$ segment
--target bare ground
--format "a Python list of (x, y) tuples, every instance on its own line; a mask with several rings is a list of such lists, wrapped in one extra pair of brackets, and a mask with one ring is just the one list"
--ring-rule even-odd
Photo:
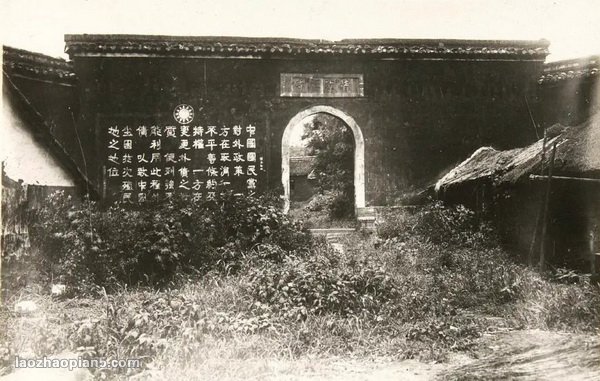
[(478, 360), (474, 360), (460, 366), (455, 366), (450, 369), (440, 373), (441, 378), (447, 380), (480, 380), (499, 379), (538, 380), (600, 380), (600, 336), (594, 336), (536, 330), (511, 331), (497, 336), (492, 336), (487, 339), (487, 350), (491, 352)]
[(139, 380), (158, 380), (165, 381), (178, 379), (182, 376), (190, 380), (217, 379), (221, 380), (302, 381), (314, 380), (353, 381), (408, 380), (556, 380), (600, 380), (600, 336), (595, 336), (535, 330), (521, 330), (489, 335), (483, 339), (483, 353), (479, 353), (479, 359), (474, 359), (462, 354), (451, 355), (447, 363), (425, 363), (415, 360), (395, 361), (379, 358), (369, 360), (361, 359), (306, 357), (294, 360), (276, 359), (264, 359), (224, 360), (214, 359), (175, 369), (166, 369), (140, 377)]
[[(415, 380), (600, 380), (600, 335), (588, 335), (537, 330), (516, 330), (485, 335), (474, 359), (464, 354), (452, 354), (446, 363), (426, 363), (415, 360), (396, 361), (377, 357), (369, 359), (361, 358), (306, 356), (296, 359), (274, 358), (238, 358), (220, 353), (204, 354), (191, 363), (171, 362), (161, 362), (161, 369), (146, 371), (131, 378), (132, 381), (153, 380), (167, 381), (174, 380), (223, 380), (298, 381), (321, 380), (346, 381)], [(46, 369), (27, 370), (21, 369), (0, 379), (5, 380), (55, 379), (70, 380), (85, 379), (64, 372), (54, 378), (56, 370)]]

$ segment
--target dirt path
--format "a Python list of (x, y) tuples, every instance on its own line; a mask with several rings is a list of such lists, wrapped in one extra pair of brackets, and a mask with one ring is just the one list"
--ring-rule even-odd
[(221, 380), (300, 381), (331, 380), (336, 381), (366, 381), (397, 380), (401, 381), (444, 380), (600, 380), (600, 336), (581, 335), (535, 330), (525, 330), (495, 334), (483, 338), (483, 351), (479, 353), (479, 359), (474, 359), (462, 354), (451, 355), (449, 362), (440, 364), (424, 363), (416, 360), (394, 361), (387, 359), (366, 360), (362, 359), (306, 357), (294, 360), (272, 359), (219, 360), (214, 358), (201, 364), (192, 364), (188, 369), (167, 370), (142, 379), (169, 381), (183, 378), (191, 380), (217, 379)]
[(512, 331), (501, 335), (491, 337), (486, 340), (489, 353), (485, 356), (458, 367), (452, 367), (438, 375), (440, 379), (451, 380), (478, 379), (559, 380), (600, 380), (600, 336), (581, 335), (535, 330)]
[(406, 380), (423, 381), (432, 379), (444, 368), (444, 364), (425, 364), (415, 360), (408, 360), (394, 363), (384, 362), (379, 363), (375, 362), (371, 362), (343, 360), (338, 360), (330, 362), (318, 360), (313, 365), (309, 371), (298, 373), (289, 373), (289, 369), (284, 369), (280, 372), (276, 372), (268, 374), (259, 375), (251, 379), (255, 380), (268, 381), (282, 380), (285, 381), (314, 381), (318, 380), (337, 381), (369, 381), (392, 380)]
[(409, 380), (413, 381), (432, 380), (600, 380), (600, 336), (581, 335), (537, 330), (524, 330), (496, 334), (484, 338), (484, 351), (479, 359), (473, 359), (463, 355), (453, 355), (448, 363), (440, 364), (429, 364), (413, 360), (395, 362), (381, 361), (367, 362), (359, 360), (334, 359), (315, 359), (308, 365), (291, 364), (283, 362), (271, 362), (264, 368), (262, 374), (255, 374), (251, 379), (269, 381), (279, 380), (290, 381), (324, 380), (345, 381)]
[(165, 369), (146, 377), (142, 375), (133, 381), (151, 380), (162, 381), (173, 381), (183, 379), (197, 381), (210, 379), (224, 381), (252, 380), (257, 381), (360, 381), (407, 380), (422, 381), (435, 379), (436, 375), (446, 368), (447, 364), (426, 364), (415, 360), (397, 361), (393, 362), (386, 359), (377, 359), (373, 360), (338, 358), (302, 358), (297, 360), (265, 359), (227, 360), (225, 364), (215, 360), (211, 360), (207, 363), (193, 365), (185, 369)]
[[(483, 339), (483, 350), (477, 360), (462, 354), (452, 355), (448, 363), (425, 363), (415, 360), (395, 361), (377, 358), (373, 360), (340, 358), (305, 357), (296, 360), (274, 359), (226, 359), (212, 358), (182, 367), (174, 367), (142, 373), (131, 379), (136, 381), (149, 380), (167, 381), (184, 379), (191, 380), (217, 379), (221, 380), (300, 381), (331, 380), (336, 381), (366, 381), (397, 380), (407, 381), (439, 380), (600, 380), (600, 336), (582, 335), (536, 330), (522, 330), (490, 335)], [(25, 372), (16, 372), (7, 377), (0, 377), (0, 380), (30, 380)], [(77, 380), (74, 374), (64, 380)]]

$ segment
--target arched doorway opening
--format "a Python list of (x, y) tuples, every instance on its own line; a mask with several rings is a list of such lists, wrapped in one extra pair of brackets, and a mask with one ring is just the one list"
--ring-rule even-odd
[(288, 123), (284, 132), (282, 140), (282, 183), (284, 190), (284, 212), (289, 212), (290, 208), (291, 193), (290, 174), (290, 160), (292, 156), (292, 147), (297, 136), (296, 128), (309, 118), (317, 114), (327, 114), (341, 120), (351, 131), (354, 139), (353, 176), (354, 200), (354, 208), (356, 214), (357, 209), (365, 207), (365, 183), (364, 160), (364, 139), (361, 131), (358, 125), (352, 117), (342, 111), (330, 106), (313, 106), (296, 114)]

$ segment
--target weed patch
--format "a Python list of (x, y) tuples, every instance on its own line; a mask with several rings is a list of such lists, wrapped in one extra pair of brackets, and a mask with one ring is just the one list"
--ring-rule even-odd
[[(307, 235), (299, 226), (260, 202), (246, 199), (239, 204), (252, 210), (247, 213), (218, 203), (205, 207), (169, 205), (161, 217), (145, 223), (162, 225), (153, 243), (171, 250), (163, 262), (151, 262), (155, 266), (171, 262), (175, 266), (161, 287), (141, 287), (139, 283), (124, 280), (121, 265), (129, 272), (144, 268), (148, 275), (154, 273), (132, 259), (158, 255), (156, 251), (138, 246), (150, 239), (141, 224), (138, 236), (104, 241), (105, 234), (118, 234), (99, 222), (88, 238), (85, 228), (67, 237), (52, 237), (59, 228), (46, 234), (48, 246), (58, 245), (72, 262), (48, 255), (44, 260), (58, 260), (56, 270), (72, 269), (74, 281), (91, 271), (111, 271), (115, 284), (135, 285), (99, 292), (97, 287), (72, 299), (54, 300), (38, 290), (31, 295), (12, 294), (0, 315), (0, 366), (10, 367), (13, 356), (27, 349), (40, 357), (68, 349), (92, 357), (143, 359), (145, 372), (193, 361), (210, 362), (210, 351), (241, 360), (263, 356), (293, 358), (316, 355), (365, 356), (377, 355), (442, 361), (453, 351), (476, 353), (483, 334), (500, 329), (534, 328), (597, 333), (600, 326), (600, 290), (584, 276), (547, 276), (514, 262), (495, 242), (495, 235), (468, 210), (459, 208), (448, 210), (438, 203), (407, 214), (391, 215), (375, 234), (359, 232), (340, 239), (346, 250), (342, 255), (322, 240)], [(7, 329), (22, 323), (10, 308), (18, 299), (37, 297), (47, 317), (34, 328)], [(100, 238), (98, 253), (109, 269), (94, 270), (88, 266), (101, 264), (87, 254)], [(123, 219), (151, 212), (121, 208), (110, 212)], [(91, 216), (84, 211), (67, 209), (65, 224)], [(97, 375), (109, 378), (130, 376), (124, 370), (103, 371)], [(224, 224), (219, 215), (231, 215), (234, 221)], [(83, 263), (74, 260), (80, 252)], [(451, 237), (441, 241), (436, 235)], [(193, 228), (205, 235), (194, 235)], [(174, 234), (166, 239), (159, 234)]]

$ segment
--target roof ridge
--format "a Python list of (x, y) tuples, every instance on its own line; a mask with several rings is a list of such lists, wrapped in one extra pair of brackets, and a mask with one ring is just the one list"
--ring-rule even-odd
[(58, 58), (39, 53), (16, 48), (4, 45), (3, 48), (3, 67), (11, 71), (20, 71), (35, 76), (41, 76), (52, 77), (67, 80), (75, 78), (73, 63), (62, 58)]
[(44, 54), (14, 47), (6, 45), (3, 45), (3, 54), (5, 58), (11, 59), (18, 58), (18, 59), (51, 64), (72, 67), (72, 62), (59, 57), (54, 57)]
[(539, 84), (556, 82), (564, 80), (586, 78), (596, 76), (600, 71), (600, 55), (593, 55), (591, 56), (576, 58), (567, 60), (557, 61), (545, 64), (543, 74), (539, 77), (538, 82)]
[(548, 53), (548, 40), (468, 40), (426, 39), (344, 39), (337, 41), (306, 39), (250, 37), (198, 36), (112, 35), (65, 34), (66, 51), (69, 55), (90, 53), (99, 54), (162, 54), (233, 55), (280, 55), (315, 54), (381, 55), (386, 56), (409, 55), (476, 55), (495, 56), (516, 55), (525, 57), (532, 56), (543, 59)]
[(544, 72), (559, 71), (570, 68), (575, 68), (591, 66), (600, 66), (600, 55), (588, 55), (590, 56), (579, 57), (568, 59), (550, 62), (544, 64)]

